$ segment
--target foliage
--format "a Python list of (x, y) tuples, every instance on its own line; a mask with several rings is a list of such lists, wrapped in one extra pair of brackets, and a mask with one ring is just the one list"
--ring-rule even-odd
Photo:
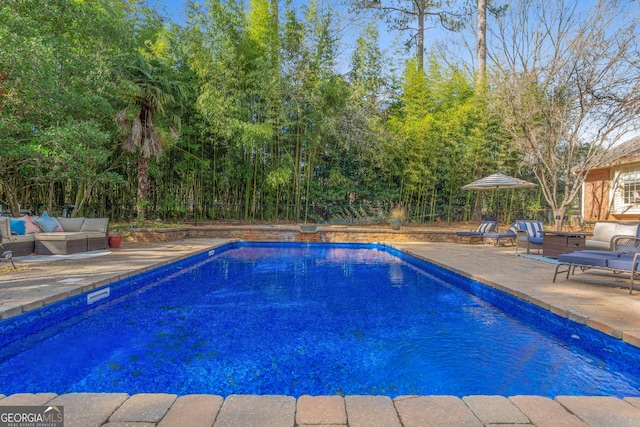
[(406, 217), (406, 209), (401, 206), (397, 205), (390, 211), (389, 215), (389, 219), (394, 220), (404, 220)]
[[(189, 1), (187, 22), (179, 27), (142, 2), (11, 0), (0, 5), (0, 167), (0, 201), (17, 214), (20, 206), (52, 211), (73, 204), (74, 214), (109, 216), (112, 220), (145, 223), (146, 218), (166, 220), (318, 221), (385, 220), (393, 205), (400, 204), (413, 223), (439, 218), (460, 220), (469, 218), (472, 195), (459, 187), (496, 169), (531, 179), (522, 168), (522, 147), (508, 145), (520, 136), (513, 132), (513, 117), (495, 107), (502, 94), (490, 71), (486, 87), (474, 87), (474, 75), (463, 63), (430, 53), (424, 65), (422, 60), (409, 60), (399, 76), (393, 72), (392, 59), (382, 47), (376, 20), (348, 41), (342, 34), (340, 11), (316, 0), (301, 5), (287, 0), (282, 11), (274, 0)], [(513, 207), (513, 212), (541, 211), (538, 195), (499, 193), (500, 205)], [(440, 2), (413, 2), (411, 7), (429, 6), (422, 11), (439, 21), (450, 8), (436, 9)], [(534, 85), (525, 99), (543, 100), (548, 94)], [(479, 209), (490, 209), (496, 200), (483, 196)], [(543, 123), (544, 115), (536, 111), (534, 123)]]
[[(147, 202), (147, 193), (149, 177), (150, 159), (159, 160), (162, 155), (163, 146), (168, 145), (170, 140), (177, 139), (180, 128), (180, 117), (176, 114), (171, 114), (171, 108), (180, 106), (184, 96), (181, 82), (172, 79), (170, 67), (165, 63), (156, 59), (148, 59), (139, 53), (132, 56), (131, 61), (124, 65), (120, 74), (120, 98), (124, 101), (125, 105), (123, 109), (115, 115), (115, 119), (118, 124), (123, 135), (122, 148), (129, 153), (134, 153), (138, 155), (138, 167), (137, 215), (139, 220), (144, 219)], [(166, 116), (171, 120), (163, 126), (160, 120)]]

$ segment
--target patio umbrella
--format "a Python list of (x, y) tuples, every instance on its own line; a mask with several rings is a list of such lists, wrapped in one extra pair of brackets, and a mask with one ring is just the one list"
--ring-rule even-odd
[[(462, 190), (493, 190), (508, 189), (531, 188), (535, 187), (537, 185), (528, 181), (498, 173), (496, 173), (480, 179), (461, 187)], [(498, 231), (498, 226), (499, 220), (498, 216), (499, 208), (499, 199), (496, 198), (497, 203), (496, 210), (496, 218), (497, 222), (496, 227), (496, 231)]]

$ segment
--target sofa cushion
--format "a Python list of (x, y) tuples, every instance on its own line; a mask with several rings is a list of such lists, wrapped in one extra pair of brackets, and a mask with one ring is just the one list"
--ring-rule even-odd
[(34, 235), (35, 241), (66, 241), (79, 240), (86, 239), (86, 234), (79, 232), (53, 232), (51, 233), (39, 233)]
[(84, 222), (85, 218), (81, 217), (77, 218), (72, 218), (58, 217), (57, 219), (60, 224), (65, 232), (79, 232)]
[(101, 233), (106, 235), (107, 231), (107, 226), (108, 222), (106, 218), (85, 218), (80, 230), (81, 232), (90, 233)]
[(594, 239), (587, 239), (585, 242), (585, 248), (588, 249), (605, 250), (609, 250), (610, 248), (610, 242), (608, 241), (602, 241)]
[(106, 233), (102, 232), (83, 232), (88, 239), (105, 238), (106, 240), (107, 236)]
[(594, 227), (592, 239), (598, 241), (602, 242), (606, 242), (608, 247), (611, 238), (615, 235), (615, 231), (618, 224), (615, 223), (597, 222)]
[(20, 235), (25, 235), (26, 233), (26, 224), (24, 220), (15, 218), (10, 218), (10, 226), (11, 234)]
[(41, 215), (42, 216), (33, 222), (40, 227), (42, 231), (47, 233), (59, 231), (64, 231), (60, 227), (59, 223), (56, 219), (51, 217), (45, 212)]
[(614, 236), (620, 235), (629, 236), (636, 236), (638, 231), (638, 225), (636, 224), (617, 224), (614, 231)]
[(33, 235), (35, 238), (35, 253), (44, 255), (57, 254), (69, 254), (79, 252), (87, 251), (87, 241), (85, 233), (77, 232), (55, 232), (53, 233), (40, 233)]

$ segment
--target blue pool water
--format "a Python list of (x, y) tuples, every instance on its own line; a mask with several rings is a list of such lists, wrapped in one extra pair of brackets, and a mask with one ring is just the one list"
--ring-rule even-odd
[(273, 244), (237, 243), (110, 287), (110, 296), (87, 307), (87, 295), (0, 323), (0, 393), (33, 392), (147, 392), (233, 394), (376, 394), (393, 396), (405, 394), (490, 395), (591, 395), (640, 396), (639, 350), (433, 265), (381, 245)]

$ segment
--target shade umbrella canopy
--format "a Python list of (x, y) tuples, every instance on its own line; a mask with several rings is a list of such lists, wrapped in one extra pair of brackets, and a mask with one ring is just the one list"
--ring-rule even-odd
[[(489, 190), (512, 189), (520, 189), (537, 187), (537, 185), (528, 181), (517, 178), (499, 173), (496, 173), (480, 179), (461, 187), (462, 190)], [(496, 209), (496, 218), (499, 223), (498, 213), (499, 204)]]
[(537, 187), (537, 185), (528, 181), (498, 173), (496, 173), (480, 179), (461, 187), (462, 190), (479, 190), (502, 189), (506, 188), (510, 189), (529, 188)]

